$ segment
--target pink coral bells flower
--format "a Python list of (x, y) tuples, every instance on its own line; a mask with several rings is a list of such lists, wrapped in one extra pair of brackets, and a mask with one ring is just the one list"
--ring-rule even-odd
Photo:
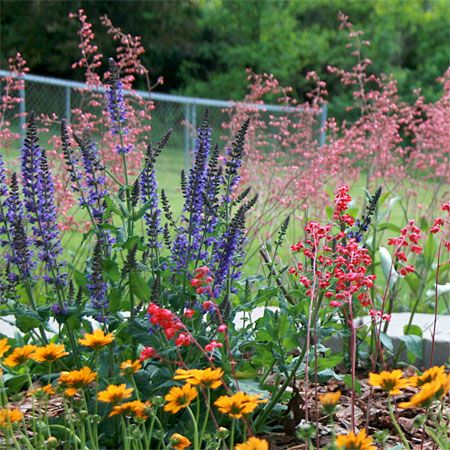
[(157, 353), (155, 349), (152, 347), (145, 347), (141, 352), (139, 360), (142, 362), (148, 359), (150, 359), (154, 357)]
[(212, 340), (210, 343), (205, 346), (205, 350), (209, 353), (211, 353), (213, 352), (215, 348), (222, 348), (223, 346), (224, 345), (216, 340)]

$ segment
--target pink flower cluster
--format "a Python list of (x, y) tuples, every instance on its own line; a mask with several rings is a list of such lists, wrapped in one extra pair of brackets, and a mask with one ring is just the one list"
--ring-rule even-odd
[[(23, 100), (20, 96), (20, 92), (24, 87), (24, 80), (20, 78), (8, 76), (0, 79), (2, 86), (2, 91), (0, 107), (0, 140), (2, 147), (6, 151), (11, 148), (15, 140), (19, 139), (20, 135), (12, 131), (11, 126), (11, 121), (21, 116), (18, 111), (18, 107)], [(8, 70), (15, 75), (25, 75), (29, 70), (25, 61), (19, 52), (15, 56), (8, 59)]]
[(195, 275), (193, 279), (191, 279), (191, 286), (196, 287), (196, 294), (203, 294), (207, 293), (208, 295), (213, 296), (211, 284), (213, 280), (213, 276), (209, 275), (210, 270), (207, 266), (203, 266), (195, 269)]
[[(375, 276), (367, 273), (368, 267), (372, 264), (372, 260), (367, 249), (359, 245), (355, 239), (347, 239), (344, 230), (332, 235), (332, 224), (322, 225), (315, 221), (311, 221), (304, 227), (305, 235), (304, 242), (299, 242), (290, 247), (293, 252), (301, 252), (313, 266), (312, 273), (304, 272), (301, 262), (288, 271), (298, 277), (299, 282), (307, 288), (306, 295), (312, 295), (312, 286), (315, 281), (318, 288), (324, 290), (324, 296), (330, 300), (330, 306), (339, 307), (352, 300), (354, 296), (359, 300), (362, 306), (368, 306), (372, 303), (368, 291), (374, 284)], [(334, 218), (339, 221), (344, 217), (351, 197), (348, 193), (348, 187), (344, 184), (336, 191)]]
[[(406, 249), (409, 249), (412, 253), (421, 254), (423, 250), (421, 246), (418, 245), (421, 238), (421, 231), (415, 224), (415, 220), (410, 220), (407, 226), (401, 229), (400, 236), (388, 239), (388, 245), (396, 246), (394, 253), (394, 258), (398, 261), (405, 263), (407, 262)], [(415, 269), (412, 264), (406, 264), (399, 269), (399, 275), (405, 276), (409, 273), (413, 273)]]

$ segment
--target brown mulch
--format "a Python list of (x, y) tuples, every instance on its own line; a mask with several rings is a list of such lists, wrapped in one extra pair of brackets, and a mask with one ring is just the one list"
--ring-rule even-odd
[[(356, 395), (354, 413), (355, 411), (355, 431), (358, 432), (367, 426), (367, 432), (371, 436), (380, 431), (388, 430), (389, 434), (386, 443), (381, 445), (376, 442), (373, 444), (379, 449), (385, 449), (401, 443), (388, 413), (387, 400), (385, 393), (370, 387), (365, 378), (360, 378), (361, 393)], [(335, 415), (333, 427), (329, 426), (329, 417), (324, 417), (319, 408), (319, 420), (318, 425), (319, 443), (318, 448), (324, 448), (331, 442), (333, 428), (336, 435), (349, 433), (351, 429), (351, 392), (345, 384), (332, 378), (326, 386), (317, 386), (318, 394), (340, 390), (342, 394)], [(273, 433), (268, 433), (262, 436), (270, 442), (270, 450), (298, 450), (307, 449), (306, 445), (295, 437), (294, 431), (304, 420), (304, 414), (305, 392), (301, 382), (297, 382), (297, 386), (293, 388), (293, 398), (297, 397), (298, 401), (290, 401), (288, 408), (289, 413), (283, 422), (285, 432)], [(413, 450), (438, 450), (436, 444), (425, 434), (422, 438), (422, 430), (414, 427), (414, 417), (426, 411), (418, 409), (397, 410), (396, 416), (400, 426)], [(309, 421), (316, 423), (315, 385), (311, 384), (308, 394), (309, 404)], [(416, 392), (412, 388), (395, 397), (396, 402), (405, 401)], [(433, 422), (428, 420), (427, 425), (433, 428)], [(316, 446), (316, 438), (312, 442)]]

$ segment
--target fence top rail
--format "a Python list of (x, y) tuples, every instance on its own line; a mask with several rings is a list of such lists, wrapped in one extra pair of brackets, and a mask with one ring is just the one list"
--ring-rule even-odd
[[(263, 111), (284, 112), (301, 112), (305, 109), (299, 107), (265, 104), (254, 104), (242, 102), (218, 100), (214, 99), (176, 95), (138, 90), (126, 90), (124, 94), (140, 97), (151, 100), (181, 103), (188, 105), (210, 106), (230, 109), (236, 105), (240, 105), (251, 108)], [(69, 88), (89, 90), (96, 92), (105, 92), (105, 86), (95, 86), (85, 83), (51, 77), (46, 77), (38, 75), (26, 74), (18, 74), (10, 71), (0, 70), (0, 76), (5, 77), (21, 78), (28, 81)]]

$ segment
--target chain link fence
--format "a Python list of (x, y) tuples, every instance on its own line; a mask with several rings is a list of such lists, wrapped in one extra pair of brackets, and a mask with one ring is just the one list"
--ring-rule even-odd
[[(168, 148), (163, 152), (158, 163), (159, 172), (163, 174), (162, 186), (169, 190), (174, 190), (179, 184), (179, 175), (181, 170), (189, 166), (194, 140), (193, 132), (199, 124), (204, 110), (208, 109), (210, 124), (213, 131), (213, 142), (220, 142), (222, 131), (222, 123), (229, 121), (232, 103), (227, 101), (183, 96), (141, 91), (127, 91), (126, 95), (138, 96), (153, 101), (155, 108), (152, 112), (151, 124), (152, 128), (152, 139), (157, 142), (171, 127), (173, 131)], [(26, 111), (33, 111), (37, 114), (55, 115), (59, 118), (67, 118), (70, 122), (71, 112), (74, 108), (83, 107), (83, 90), (90, 89), (87, 84), (48, 77), (27, 74), (22, 77), (24, 81), (24, 88), (19, 92), (21, 100), (16, 109), (8, 111), (8, 119), (11, 123), (11, 128), (24, 139)], [(277, 105), (252, 105), (262, 110), (262, 117), (269, 121), (269, 116), (287, 112), (289, 108)], [(320, 122), (319, 140), (321, 145), (325, 142), (325, 134), (322, 130), (327, 118), (326, 104), (322, 111)], [(11, 72), (0, 70), (0, 81), (6, 77), (18, 77)], [(90, 88), (100, 92), (105, 92), (103, 87)], [(2, 96), (5, 83), (1, 81), (0, 89)], [(58, 129), (51, 132), (58, 133)], [(40, 140), (45, 143), (45, 138)]]

